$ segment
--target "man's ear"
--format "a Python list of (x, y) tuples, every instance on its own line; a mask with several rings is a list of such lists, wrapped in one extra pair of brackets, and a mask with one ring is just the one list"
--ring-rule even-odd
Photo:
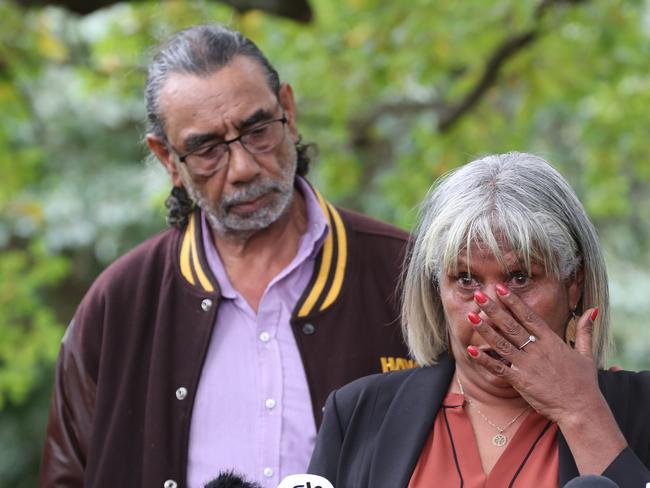
[(282, 107), (287, 120), (287, 125), (293, 141), (295, 143), (298, 138), (298, 131), (296, 125), (296, 107), (292, 87), (287, 83), (281, 83), (278, 95), (280, 104)]
[(164, 140), (153, 134), (147, 134), (146, 141), (149, 148), (165, 168), (170, 176), (173, 185), (179, 187), (183, 186), (181, 177), (176, 166), (173, 156)]

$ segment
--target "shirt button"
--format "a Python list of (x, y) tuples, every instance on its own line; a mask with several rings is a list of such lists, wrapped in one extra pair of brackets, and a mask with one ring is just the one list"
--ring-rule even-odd
[(313, 324), (309, 323), (305, 323), (302, 328), (302, 332), (306, 335), (311, 335), (315, 332), (315, 328)]
[(202, 300), (201, 305), (202, 310), (206, 312), (210, 310), (212, 306), (213, 303), (211, 299), (210, 299), (207, 298)]
[(178, 485), (177, 484), (174, 480), (170, 479), (169, 479), (165, 481), (163, 487), (166, 488), (177, 488)]
[(179, 387), (176, 391), (176, 397), (178, 400), (182, 400), (185, 399), (188, 393), (188, 390), (184, 387)]
[(272, 477), (274, 472), (272, 468), (268, 467), (265, 467), (263, 471), (264, 476), (269, 478)]
[(261, 333), (260, 332), (259, 338), (261, 342), (267, 343), (270, 339), (271, 338), (269, 333), (265, 331)]
[(276, 402), (274, 399), (270, 398), (265, 401), (265, 405), (267, 409), (271, 410), (272, 409), (276, 406)]

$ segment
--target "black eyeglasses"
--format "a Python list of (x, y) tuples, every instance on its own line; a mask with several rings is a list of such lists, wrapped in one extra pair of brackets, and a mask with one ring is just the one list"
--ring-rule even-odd
[(269, 152), (279, 145), (284, 138), (287, 119), (283, 114), (282, 118), (267, 121), (245, 131), (235, 138), (205, 145), (182, 155), (170, 146), (172, 150), (177, 156), (179, 161), (185, 164), (195, 173), (202, 176), (208, 176), (221, 170), (229, 163), (230, 153), (230, 145), (239, 141), (244, 149), (252, 154), (259, 154)]

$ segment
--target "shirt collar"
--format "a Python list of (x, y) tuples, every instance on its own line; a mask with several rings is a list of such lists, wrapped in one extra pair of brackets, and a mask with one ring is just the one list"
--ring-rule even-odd
[[(274, 280), (287, 273), (299, 266), (308, 259), (315, 259), (321, 249), (329, 231), (328, 221), (314, 191), (304, 178), (298, 176), (295, 183), (296, 187), (303, 197), (305, 202), (307, 217), (307, 229), (301, 237), (297, 254), (290, 264)], [(203, 210), (201, 210), (201, 219), (203, 244), (207, 261), (218, 283), (222, 296), (227, 299), (235, 299), (239, 295), (236, 289), (232, 286), (213, 241), (211, 229)]]

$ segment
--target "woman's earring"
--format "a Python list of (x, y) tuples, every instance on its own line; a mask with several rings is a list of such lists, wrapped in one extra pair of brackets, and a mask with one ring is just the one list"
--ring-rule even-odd
[(570, 309), (570, 316), (565, 329), (565, 342), (574, 348), (575, 343), (577, 323), (576, 309)]

